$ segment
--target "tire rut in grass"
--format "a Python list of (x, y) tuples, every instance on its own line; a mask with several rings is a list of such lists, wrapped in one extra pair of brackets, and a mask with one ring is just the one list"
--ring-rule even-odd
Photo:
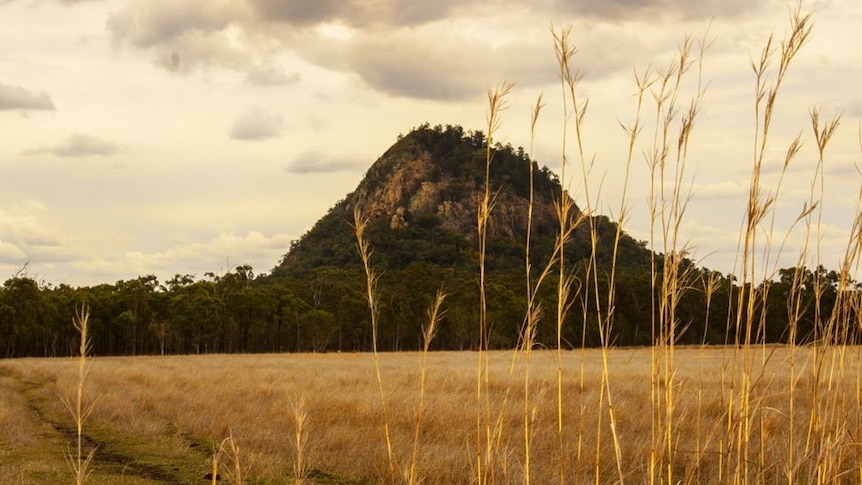
[[(170, 469), (160, 465), (139, 462), (134, 457), (120, 451), (109, 441), (96, 439), (84, 432), (81, 437), (84, 450), (95, 450), (95, 466), (103, 473), (109, 473), (114, 475), (134, 477), (158, 483), (178, 484), (185, 483), (176, 467)], [(39, 396), (38, 391), (42, 384), (26, 380), (18, 379), (21, 395), (25, 398), (28, 408), (35, 418), (41, 422), (47, 423), (62, 440), (69, 444), (70, 449), (76, 447), (77, 431), (75, 427), (47, 413), (45, 400)]]

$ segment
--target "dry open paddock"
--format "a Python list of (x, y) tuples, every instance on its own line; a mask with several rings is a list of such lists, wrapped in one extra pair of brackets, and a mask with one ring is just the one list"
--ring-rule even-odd
[[(777, 483), (790, 473), (802, 484), (826, 470), (837, 480), (855, 484), (860, 478), (860, 348), (808, 349), (776, 347), (755, 347), (744, 352), (727, 348), (675, 348), (671, 359), (670, 349), (612, 349), (607, 352), (607, 386), (602, 386), (602, 350), (577, 350), (562, 352), (562, 393), (557, 390), (558, 354), (553, 351), (533, 351), (528, 370), (523, 355), (503, 351), (488, 353), (487, 384), (478, 352), (433, 352), (427, 355), (427, 377), (415, 465), (416, 474), (429, 484), (472, 483), (477, 473), (477, 456), (487, 477), (495, 483), (524, 483), (527, 458), (524, 424), (530, 425), (529, 471), (531, 483), (555, 483), (562, 468), (568, 483), (610, 483), (620, 480), (642, 484), (663, 471), (650, 470), (650, 463), (672, 464), (674, 476), (684, 483), (730, 483), (735, 475), (750, 483)], [(377, 483), (390, 481), (382, 403), (371, 354), (227, 355), (93, 358), (85, 385), (86, 399), (95, 402), (93, 414), (84, 426), (100, 436), (99, 442), (139, 442), (180, 453), (198, 453), (191, 475), (202, 476), (209, 465), (206, 458), (230, 434), (239, 448), (239, 462), (248, 483), (293, 483), (295, 417), (292, 406), (304, 399), (309, 442), (303, 453), (313, 483)], [(4, 446), (39, 446), (40, 440), (28, 438), (13, 410), (41, 409), (43, 419), (66, 420), (61, 397), (73, 391), (76, 375), (75, 361), (66, 359), (0, 360), (0, 370), (7, 388), (21, 395), (4, 394)], [(422, 353), (380, 354), (381, 374), (397, 479), (412, 465)], [(4, 475), (29, 484), (26, 473), (7, 461), (2, 468)], [(558, 403), (562, 403), (562, 437), (558, 432)], [(611, 424), (611, 416), (619, 449), (619, 468)], [(94, 454), (98, 470), (100, 449)]]

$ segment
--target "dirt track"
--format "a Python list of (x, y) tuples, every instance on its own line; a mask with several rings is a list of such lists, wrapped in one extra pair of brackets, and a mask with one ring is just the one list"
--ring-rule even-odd
[[(73, 419), (62, 406), (59, 393), (50, 378), (40, 378), (33, 374), (22, 375), (0, 361), (0, 484), (21, 485), (52, 485), (75, 482), (67, 458), (76, 446), (77, 435)], [(183, 442), (183, 446), (160, 446), (141, 442), (141, 437), (127, 435), (121, 430), (94, 429), (93, 423), (85, 423), (83, 438), (84, 454), (95, 449), (91, 474), (85, 483), (101, 485), (202, 485), (211, 483), (208, 473), (211, 465), (210, 446), (169, 427), (164, 430), (164, 435)], [(305, 481), (309, 485), (356, 485), (360, 483), (311, 469)], [(253, 482), (248, 483), (271, 485), (288, 482)], [(218, 483), (230, 483), (227, 479)]]
[[(50, 383), (27, 381), (0, 365), (0, 393), (2, 405), (0, 415), (0, 482), (14, 484), (51, 484), (69, 482), (74, 479), (65, 458), (76, 444), (76, 432), (71, 417), (53, 415), (47, 400), (46, 386)], [(203, 483), (203, 472), (193, 474), (200, 476), (200, 481), (187, 478), (190, 472), (181, 470), (179, 466), (168, 466), (144, 462), (123, 450), (122, 440), (113, 441), (102, 438), (96, 438), (84, 433), (84, 451), (95, 450), (93, 472), (87, 481), (106, 485), (157, 484), (168, 484)]]

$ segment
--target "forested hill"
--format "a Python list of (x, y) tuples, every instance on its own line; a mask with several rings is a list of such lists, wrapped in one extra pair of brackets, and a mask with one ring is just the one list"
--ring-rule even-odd
[[(347, 267), (359, 265), (353, 228), (353, 210), (357, 205), (369, 219), (368, 239), (374, 247), (375, 264), (386, 270), (403, 268), (415, 263), (458, 268), (475, 267), (477, 263), (477, 210), (485, 185), (486, 141), (482, 131), (464, 131), (460, 126), (432, 127), (424, 125), (402, 137), (373, 164), (355, 190), (340, 201), (292, 246), (281, 262), (271, 273), (276, 276), (302, 277), (321, 267)], [(530, 163), (534, 167), (533, 184), (535, 195), (532, 225), (534, 266), (542, 265), (550, 256), (559, 228), (555, 205), (561, 194), (560, 184), (555, 174), (530, 159), (523, 149), (499, 145), (495, 147), (490, 172), (491, 190), (496, 196), (489, 226), (489, 269), (523, 269), (530, 182)], [(643, 246), (624, 234), (620, 245), (625, 265), (649, 265), (649, 253)], [(582, 259), (590, 254), (589, 229), (587, 224), (581, 224), (569, 249), (573, 258)], [(600, 259), (610, 259), (615, 226), (604, 218), (595, 218), (602, 232), (598, 254)]]
[[(446, 317), (437, 341), (444, 348), (469, 348), (476, 345), (476, 327), (479, 297), (478, 283), (477, 207), (484, 190), (487, 143), (482, 131), (464, 131), (460, 126), (422, 126), (401, 137), (372, 165), (354, 191), (335, 204), (306, 234), (296, 241), (272, 273), (272, 278), (310, 282), (318, 305), (330, 308), (338, 320), (365, 330), (369, 313), (363, 302), (364, 280), (353, 227), (353, 209), (358, 206), (370, 222), (365, 236), (373, 249), (372, 263), (380, 273), (381, 348), (398, 349), (418, 347), (426, 309), (440, 287), (449, 294)], [(521, 147), (494, 145), (489, 186), (495, 197), (488, 230), (487, 263), (491, 344), (502, 347), (515, 345), (525, 310), (525, 248), (532, 163), (534, 195), (531, 247), (532, 268), (537, 272), (548, 264), (560, 229), (555, 207), (562, 191), (556, 174), (532, 161)], [(623, 233), (618, 254), (619, 293), (630, 302), (629, 308), (618, 308), (619, 344), (649, 343), (650, 253), (643, 244)], [(565, 250), (571, 271), (582, 274), (592, 251), (588, 222), (581, 223)], [(609, 274), (616, 225), (600, 215), (591, 219), (598, 232), (597, 259), (600, 273)], [(573, 342), (599, 343), (595, 329), (583, 329), (584, 315), (573, 315), (564, 335)], [(556, 279), (552, 276), (541, 290), (543, 303), (548, 309), (556, 305)], [(366, 339), (337, 324), (340, 341), (363, 347)], [(550, 342), (554, 335), (549, 326), (540, 328), (539, 339)], [(349, 318), (338, 318), (350, 308), (356, 310)]]

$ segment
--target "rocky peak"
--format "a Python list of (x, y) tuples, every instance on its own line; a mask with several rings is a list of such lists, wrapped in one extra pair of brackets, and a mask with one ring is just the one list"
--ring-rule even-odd
[[(359, 204), (371, 222), (384, 220), (393, 231), (403, 229), (416, 222), (429, 223), (448, 231), (459, 232), (471, 239), (475, 237), (477, 210), (484, 188), (485, 146), (475, 146), (475, 136), (471, 134), (465, 136), (459, 127), (447, 127), (445, 131), (439, 128), (420, 128), (401, 140), (372, 166), (353, 194), (348, 197), (350, 205)], [(526, 231), (529, 187), (529, 160), (524, 154), (518, 155), (509, 147), (498, 147), (492, 166), (492, 189), (497, 194), (488, 230), (491, 236), (515, 240), (522, 240)], [(534, 223), (540, 228), (551, 230), (556, 225), (552, 194), (546, 189), (560, 186), (548, 177), (549, 172), (536, 169), (534, 176), (545, 191), (537, 195), (534, 207)], [(458, 152), (462, 155), (453, 163), (452, 159)]]
[[(446, 265), (466, 264), (475, 258), (478, 208), (485, 185), (486, 146), (481, 132), (465, 132), (459, 127), (431, 127), (424, 125), (402, 137), (371, 166), (355, 190), (331, 209), (315, 226), (293, 245), (274, 273), (300, 274), (320, 265), (350, 265), (358, 262), (355, 252), (355, 239), (351, 228), (354, 207), (358, 205), (369, 220), (369, 239), (380, 250), (375, 253), (379, 263), (391, 267), (418, 262)], [(535, 193), (533, 213), (533, 233), (536, 244), (551, 251), (558, 227), (554, 205), (562, 191), (555, 176), (546, 168), (539, 169), (521, 149), (496, 145), (490, 173), (494, 204), (488, 227), (489, 242), (492, 248), (506, 248), (506, 258), (521, 258), (526, 232), (530, 186), (530, 164), (533, 164)]]

